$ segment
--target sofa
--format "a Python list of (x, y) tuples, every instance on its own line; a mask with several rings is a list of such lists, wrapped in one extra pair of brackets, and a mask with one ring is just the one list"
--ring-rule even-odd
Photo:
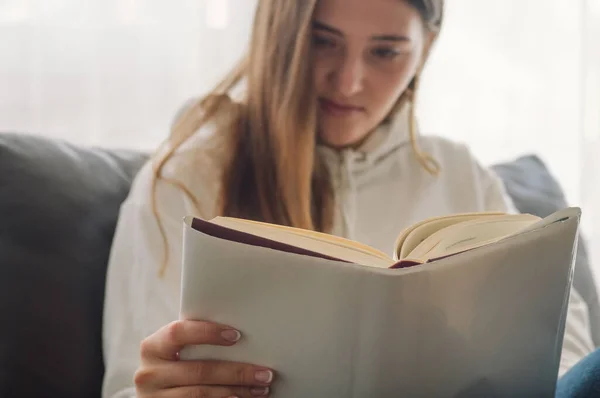
[[(4, 133), (0, 136), (0, 317), (0, 398), (21, 397), (92, 398), (100, 396), (103, 371), (101, 335), (103, 299), (106, 266), (120, 204), (126, 198), (133, 178), (149, 155), (143, 153), (84, 147), (32, 135)], [(493, 166), (504, 182), (519, 211), (545, 216), (566, 205), (563, 192), (544, 163), (536, 155), (528, 155)], [(583, 237), (581, 237), (576, 262), (574, 284), (589, 305), (595, 343), (600, 346), (600, 306)]]

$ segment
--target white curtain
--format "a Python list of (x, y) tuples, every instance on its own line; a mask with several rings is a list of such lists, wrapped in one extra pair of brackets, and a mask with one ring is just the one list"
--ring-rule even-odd
[[(189, 98), (206, 92), (241, 55), (246, 45), (256, 0), (0, 0), (0, 130), (40, 134), (82, 144), (150, 150), (165, 138), (174, 112)], [(529, 153), (539, 154), (565, 189), (569, 202), (584, 208), (584, 232), (591, 244), (592, 256), (600, 268), (600, 211), (600, 136), (600, 0), (448, 0), (446, 23), (426, 71), (419, 106), (420, 123), (424, 131), (443, 135), (469, 143), (482, 161), (489, 164)]]
[(256, 0), (0, 0), (0, 130), (34, 133), (63, 138), (79, 143), (117, 147), (132, 147), (150, 150), (165, 138), (173, 115), (183, 102), (206, 91), (228, 67), (240, 58), (246, 45)]
[(419, 110), (423, 131), (440, 134), (469, 143), (479, 158), (486, 164), (512, 159), (523, 154), (537, 154), (547, 164), (565, 191), (569, 204), (581, 206), (584, 212), (582, 220), (584, 235), (591, 245), (591, 255), (598, 273), (600, 269), (600, 213), (600, 131), (600, 0), (449, 0), (446, 23), (425, 75)]

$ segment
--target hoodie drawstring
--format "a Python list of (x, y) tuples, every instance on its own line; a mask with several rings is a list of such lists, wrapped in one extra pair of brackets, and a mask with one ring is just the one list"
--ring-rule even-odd
[(356, 187), (356, 182), (353, 173), (353, 154), (349, 151), (342, 151), (340, 155), (339, 179), (340, 183), (339, 191), (340, 199), (339, 203), (340, 207), (340, 212), (342, 217), (344, 234), (348, 239), (355, 239), (356, 210), (356, 200), (357, 196)]

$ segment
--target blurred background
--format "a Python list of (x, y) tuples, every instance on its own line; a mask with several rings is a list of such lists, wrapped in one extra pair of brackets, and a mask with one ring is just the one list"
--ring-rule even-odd
[[(256, 0), (0, 0), (0, 130), (36, 134), (65, 139), (78, 144), (151, 150), (167, 136), (170, 123), (176, 110), (189, 98), (207, 92), (221, 74), (241, 56), (247, 42)], [(448, 0), (446, 23), (425, 74), (419, 105), (420, 124), (424, 133), (438, 134), (469, 143), (485, 165), (511, 158), (534, 152), (544, 160), (566, 191), (569, 203), (584, 208), (583, 229), (589, 241), (593, 263), (600, 272), (600, 0)]]

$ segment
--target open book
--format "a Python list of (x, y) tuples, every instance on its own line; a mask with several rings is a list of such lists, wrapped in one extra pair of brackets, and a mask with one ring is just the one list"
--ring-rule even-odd
[(433, 261), (472, 249), (491, 244), (552, 221), (553, 219), (543, 220), (536, 216), (528, 214), (482, 213), (455, 214), (427, 219), (407, 228), (398, 236), (391, 256), (369, 246), (347, 239), (323, 233), (301, 229), (228, 217), (217, 217), (208, 221), (190, 217), (186, 221), (193, 229), (220, 238), (283, 251), (381, 268), (402, 268)]
[(574, 258), (581, 214), (579, 208), (568, 208), (541, 219), (533, 216), (486, 213), (462, 214), (426, 220), (402, 231), (388, 256), (360, 243), (312, 232), (226, 218), (207, 220), (187, 217), (184, 226), (180, 318), (206, 320), (237, 327), (244, 338), (233, 347), (188, 346), (180, 354), (181, 360), (219, 360), (252, 363), (273, 368), (278, 373), (271, 396), (288, 398), (313, 397), (483, 397), (554, 396), (573, 272)]

